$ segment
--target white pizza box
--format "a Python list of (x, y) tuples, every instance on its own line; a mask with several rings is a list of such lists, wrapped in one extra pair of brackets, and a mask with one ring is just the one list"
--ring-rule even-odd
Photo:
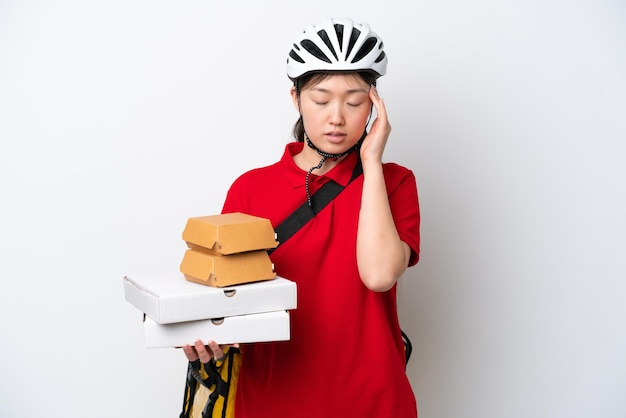
[(290, 339), (290, 320), (288, 311), (275, 311), (262, 313), (203, 320), (164, 324), (157, 323), (148, 316), (144, 315), (144, 342), (146, 348), (180, 347), (186, 344), (192, 345), (196, 340), (200, 339), (206, 343), (209, 339), (221, 344), (250, 343), (254, 342), (285, 341)]
[(297, 307), (297, 298), (296, 283), (279, 276), (269, 280), (218, 288), (187, 281), (182, 273), (174, 274), (142, 274), (124, 276), (123, 280), (126, 300), (157, 323), (164, 324), (233, 316), (294, 309)]

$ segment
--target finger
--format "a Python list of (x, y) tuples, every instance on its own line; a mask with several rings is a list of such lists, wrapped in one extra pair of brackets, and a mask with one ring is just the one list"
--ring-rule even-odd
[(202, 363), (209, 363), (213, 356), (212, 352), (206, 348), (208, 347), (200, 340), (198, 340), (194, 342), (194, 347), (197, 353), (199, 358)]
[(370, 96), (374, 102), (380, 99), (376, 86), (372, 84), (371, 86), (370, 84)]
[(199, 359), (199, 357), (194, 347), (191, 346), (187, 344), (188, 345), (183, 346), (182, 349), (186, 356), (189, 361), (191, 362), (195, 361)]
[(207, 343), (207, 344), (210, 350), (212, 351), (214, 360), (217, 361), (223, 361), (224, 357), (224, 353), (221, 347), (215, 341), (211, 341)]
[(376, 109), (377, 114), (377, 118), (387, 121), (387, 117), (386, 110), (383, 99), (379, 96), (378, 92), (375, 86), (372, 85), (370, 89), (370, 97)]

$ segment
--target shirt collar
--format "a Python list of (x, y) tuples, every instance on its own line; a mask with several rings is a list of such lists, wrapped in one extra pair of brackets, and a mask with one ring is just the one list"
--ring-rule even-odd
[[(303, 150), (304, 142), (291, 142), (286, 145), (285, 150), (281, 159), (281, 163), (285, 168), (284, 173), (294, 188), (304, 187), (307, 171), (297, 166), (293, 157)], [(351, 179), (353, 170), (357, 162), (358, 154), (358, 149), (343, 158), (335, 167), (325, 174), (321, 176), (317, 176), (315, 169), (311, 174), (311, 178), (318, 177), (327, 178), (337, 183), (342, 186), (346, 186)]]

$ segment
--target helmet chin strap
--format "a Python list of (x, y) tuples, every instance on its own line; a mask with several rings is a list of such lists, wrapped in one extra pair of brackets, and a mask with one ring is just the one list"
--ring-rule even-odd
[(359, 149), (362, 142), (367, 134), (366, 130), (360, 139), (351, 148), (347, 150), (342, 153), (336, 154), (327, 153), (323, 151), (316, 147), (310, 139), (308, 135), (305, 130), (304, 134), (305, 140), (308, 146), (313, 149), (322, 157), (320, 161), (317, 165), (310, 168), (307, 172), (305, 180), (305, 186), (307, 198), (308, 206), (311, 207), (312, 203), (311, 197), (309, 189), (309, 182), (310, 176), (313, 170), (317, 169), (321, 169), (324, 163), (328, 158), (334, 161)]

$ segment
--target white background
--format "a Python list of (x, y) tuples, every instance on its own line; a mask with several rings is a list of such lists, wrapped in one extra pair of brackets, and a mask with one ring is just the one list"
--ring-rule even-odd
[(423, 418), (626, 417), (626, 276), (625, 271), (626, 7), (622, 1), (344, 1), (289, 2), (137, 1), (5, 1), (0, 2), (0, 321), (0, 417), (176, 417), (181, 409), (186, 361), (178, 349), (143, 349), (140, 313), (123, 299), (122, 276), (128, 273), (177, 272), (185, 247), (181, 234), (188, 217), (218, 213), (230, 182), (243, 171), (278, 160), (297, 116), (289, 99), (285, 63), (290, 43), (306, 24), (330, 16), (348, 16), (368, 22), (383, 37), (389, 57), (388, 73), (379, 83), (393, 128), (385, 159), (407, 165), (417, 175), (422, 211), (422, 261), (402, 278), (400, 302), (402, 325), (415, 343), (408, 371)]

